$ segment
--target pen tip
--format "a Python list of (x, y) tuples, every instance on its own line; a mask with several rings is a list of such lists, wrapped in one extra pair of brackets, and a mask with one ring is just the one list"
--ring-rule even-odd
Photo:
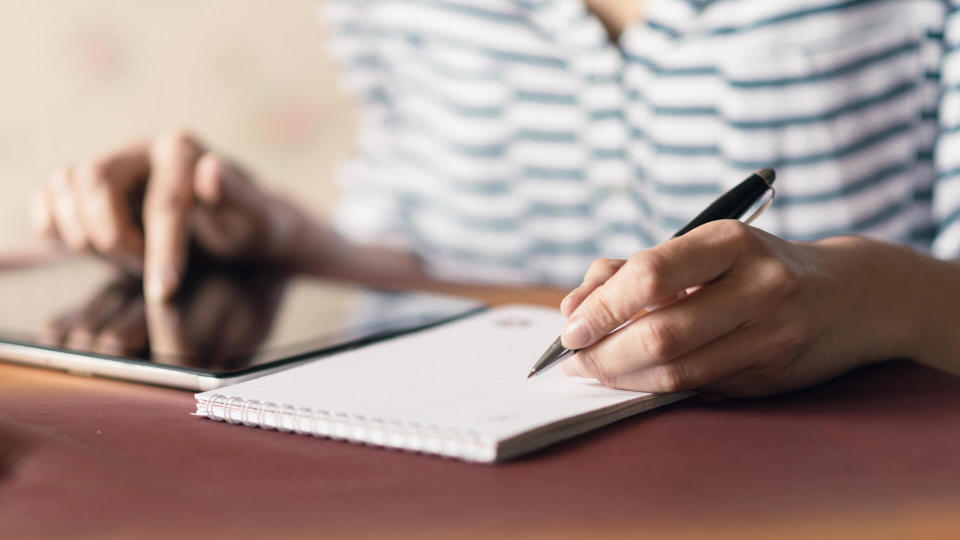
[(531, 370), (528, 375), (527, 378), (528, 380), (533, 377), (537, 373), (536, 370)]
[(776, 178), (776, 174), (774, 170), (769, 168), (765, 168), (756, 172), (755, 174), (764, 180), (767, 184), (772, 186)]

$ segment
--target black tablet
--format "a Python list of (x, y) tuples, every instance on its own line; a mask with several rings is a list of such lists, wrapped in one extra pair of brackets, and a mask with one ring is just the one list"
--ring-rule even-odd
[(0, 272), (0, 359), (89, 375), (103, 376), (194, 390), (211, 389), (261, 375), (298, 363), (470, 315), (484, 308), (476, 301), (432, 294), (382, 292), (307, 277), (291, 276), (252, 267), (223, 268), (207, 265), (191, 271), (179, 293), (170, 303), (156, 305), (144, 302), (141, 282), (93, 259), (73, 259), (39, 267)]

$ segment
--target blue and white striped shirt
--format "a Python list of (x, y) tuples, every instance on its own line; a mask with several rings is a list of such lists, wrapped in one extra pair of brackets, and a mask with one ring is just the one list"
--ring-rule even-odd
[(649, 0), (646, 20), (626, 29), (617, 43), (611, 43), (602, 25), (579, 0), (327, 0), (324, 12), (334, 31), (333, 48), (345, 65), (344, 80), (361, 102), (359, 151), (342, 175), (343, 197), (336, 219), (342, 231), (356, 240), (396, 244), (417, 252), (432, 271), (447, 278), (575, 285), (595, 257), (624, 257), (664, 240), (721, 193), (759, 167), (777, 168), (778, 201), (755, 225), (790, 240), (812, 240), (848, 232), (908, 244), (946, 258), (960, 257), (960, 53), (960, 0)]

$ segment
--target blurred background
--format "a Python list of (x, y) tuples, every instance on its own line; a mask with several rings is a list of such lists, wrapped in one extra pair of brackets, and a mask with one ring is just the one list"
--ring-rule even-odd
[(32, 191), (58, 167), (74, 164), (134, 138), (143, 138), (171, 128), (186, 127), (200, 135), (208, 144), (248, 166), (271, 189), (295, 195), (303, 205), (319, 212), (329, 211), (336, 195), (332, 180), (336, 166), (350, 154), (353, 128), (350, 108), (336, 82), (336, 68), (326, 54), (324, 28), (317, 14), (318, 0), (27, 0), (0, 0), (0, 204), (0, 251), (29, 245), (29, 201)]

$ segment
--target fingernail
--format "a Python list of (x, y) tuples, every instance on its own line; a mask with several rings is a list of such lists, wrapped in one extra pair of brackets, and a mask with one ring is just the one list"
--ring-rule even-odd
[(171, 266), (167, 266), (160, 269), (160, 271), (151, 273), (146, 285), (145, 293), (148, 301), (155, 302), (162, 302), (170, 298), (177, 285), (177, 279), (175, 270)]
[(588, 345), (591, 338), (590, 333), (585, 320), (581, 318), (575, 318), (567, 324), (561, 334), (561, 341), (565, 348), (572, 349), (579, 349)]

